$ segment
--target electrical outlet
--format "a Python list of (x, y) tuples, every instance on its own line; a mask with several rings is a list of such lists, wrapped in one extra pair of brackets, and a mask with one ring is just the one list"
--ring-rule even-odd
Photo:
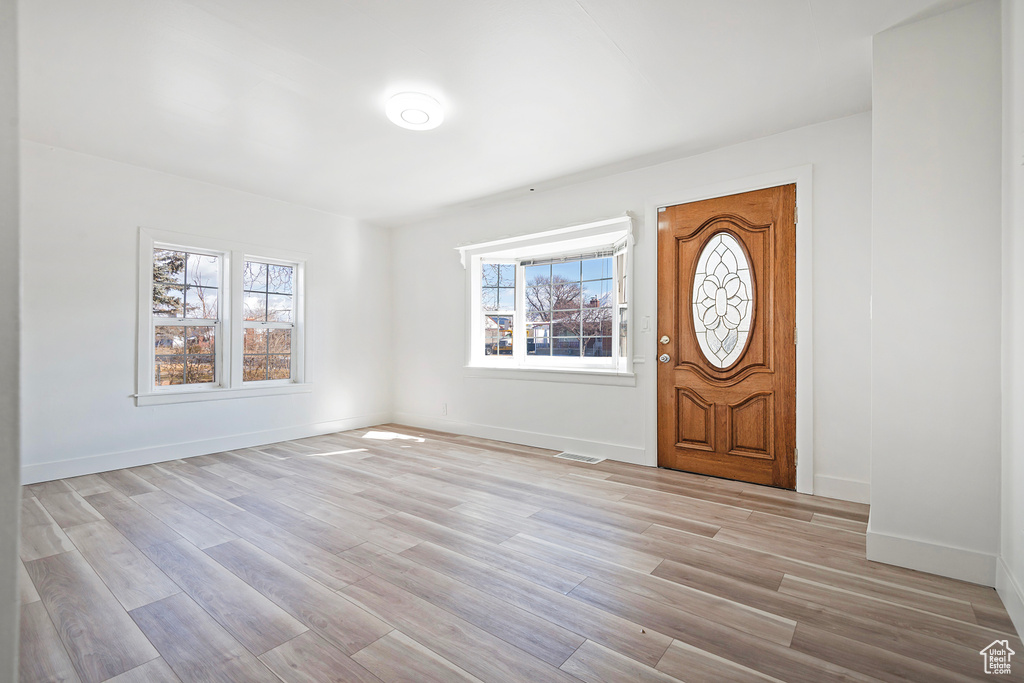
[(446, 416), (448, 412), (447, 403), (443, 403), (441, 408), (441, 412), (442, 416)]

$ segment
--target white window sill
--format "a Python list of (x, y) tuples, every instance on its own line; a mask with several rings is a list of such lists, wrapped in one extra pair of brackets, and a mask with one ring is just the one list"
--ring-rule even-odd
[(312, 383), (290, 383), (272, 386), (262, 386), (235, 388), (212, 388), (203, 390), (154, 392), (135, 395), (136, 406), (147, 406), (247, 398), (312, 392)]
[(512, 367), (478, 366), (469, 365), (464, 368), (466, 378), (504, 379), (618, 386), (636, 386), (636, 374), (612, 368), (566, 368)]

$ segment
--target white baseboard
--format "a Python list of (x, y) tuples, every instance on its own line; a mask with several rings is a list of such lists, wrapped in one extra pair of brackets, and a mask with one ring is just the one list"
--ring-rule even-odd
[(866, 504), (870, 502), (870, 486), (869, 482), (819, 475), (814, 475), (814, 495)]
[(396, 413), (394, 422), (435, 430), (526, 445), (535, 447), (559, 450), (584, 455), (600, 457), (640, 465), (654, 465), (647, 461), (645, 448), (627, 446), (540, 433), (444, 419), (409, 413)]
[(21, 470), (21, 484), (29, 484), (155, 463), (303, 438), (390, 422), (392, 417), (388, 412), (326, 422), (303, 425), (205, 440), (151, 447), (23, 466)]
[(1012, 574), (1004, 559), (1000, 555), (998, 559), (996, 575), (996, 589), (1017, 631), (1018, 637), (1024, 637), (1024, 591)]
[(867, 559), (987, 586), (995, 586), (997, 557), (993, 554), (881, 533), (873, 531), (870, 516), (866, 538)]

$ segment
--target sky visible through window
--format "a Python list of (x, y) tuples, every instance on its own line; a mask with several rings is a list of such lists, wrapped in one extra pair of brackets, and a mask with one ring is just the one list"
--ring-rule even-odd
[[(610, 357), (613, 353), (614, 289), (613, 257), (603, 257), (521, 267), (524, 279), (523, 293), (525, 310), (526, 355), (537, 357)], [(485, 355), (512, 355), (516, 343), (513, 339), (514, 317), (516, 309), (516, 265), (484, 263), (482, 267), (481, 304), (484, 311)]]
[[(155, 323), (154, 336), (154, 383), (158, 386), (185, 384), (204, 384), (216, 381), (216, 322), (219, 316), (218, 295), (220, 288), (220, 257), (156, 248), (153, 257), (153, 292), (152, 309)], [(180, 324), (185, 321), (194, 321), (194, 324)]]

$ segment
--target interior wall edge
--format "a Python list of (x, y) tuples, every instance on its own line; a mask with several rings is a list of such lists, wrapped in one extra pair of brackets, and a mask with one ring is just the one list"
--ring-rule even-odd
[(879, 532), (873, 529), (874, 514), (869, 517), (866, 539), (866, 558), (869, 560), (929, 573), (991, 587), (996, 587), (997, 559), (995, 554)]
[(441, 419), (419, 414), (404, 412), (399, 412), (394, 415), (394, 422), (410, 426), (536, 447), (563, 451), (583, 455), (605, 458), (622, 462), (646, 466), (655, 466), (656, 463), (648, 461), (646, 449), (642, 446), (633, 446), (581, 439), (508, 428), (451, 420)]
[(197, 441), (156, 446), (125, 451), (100, 454), (71, 459), (23, 466), (21, 474), (22, 485), (92, 474), (238, 449), (258, 447), (280, 442), (317, 436), (342, 431), (367, 427), (392, 421), (390, 413), (382, 412), (373, 414), (264, 431), (247, 433)]
[(853, 502), (868, 504), (870, 500), (870, 482), (824, 475), (815, 475), (813, 479), (814, 483), (813, 491), (814, 495)]
[(0, 683), (18, 680), (20, 605), (18, 585), (19, 545), (20, 489), (17, 485), (21, 451), (20, 408), (19, 400), (22, 314), (22, 265), (19, 258), (22, 235), (20, 212), (19, 117), (17, 19), (18, 3), (12, 0), (0, 0), (0, 289), (5, 293), (0, 299), (0, 317), (4, 322), (0, 329), (0, 408), (0, 520), (4, 520), (0, 527)]
[(1000, 555), (997, 562), (996, 573), (996, 590), (1004, 605), (1019, 635), (1024, 635), (1024, 590), (1016, 581), (1004, 557)]

